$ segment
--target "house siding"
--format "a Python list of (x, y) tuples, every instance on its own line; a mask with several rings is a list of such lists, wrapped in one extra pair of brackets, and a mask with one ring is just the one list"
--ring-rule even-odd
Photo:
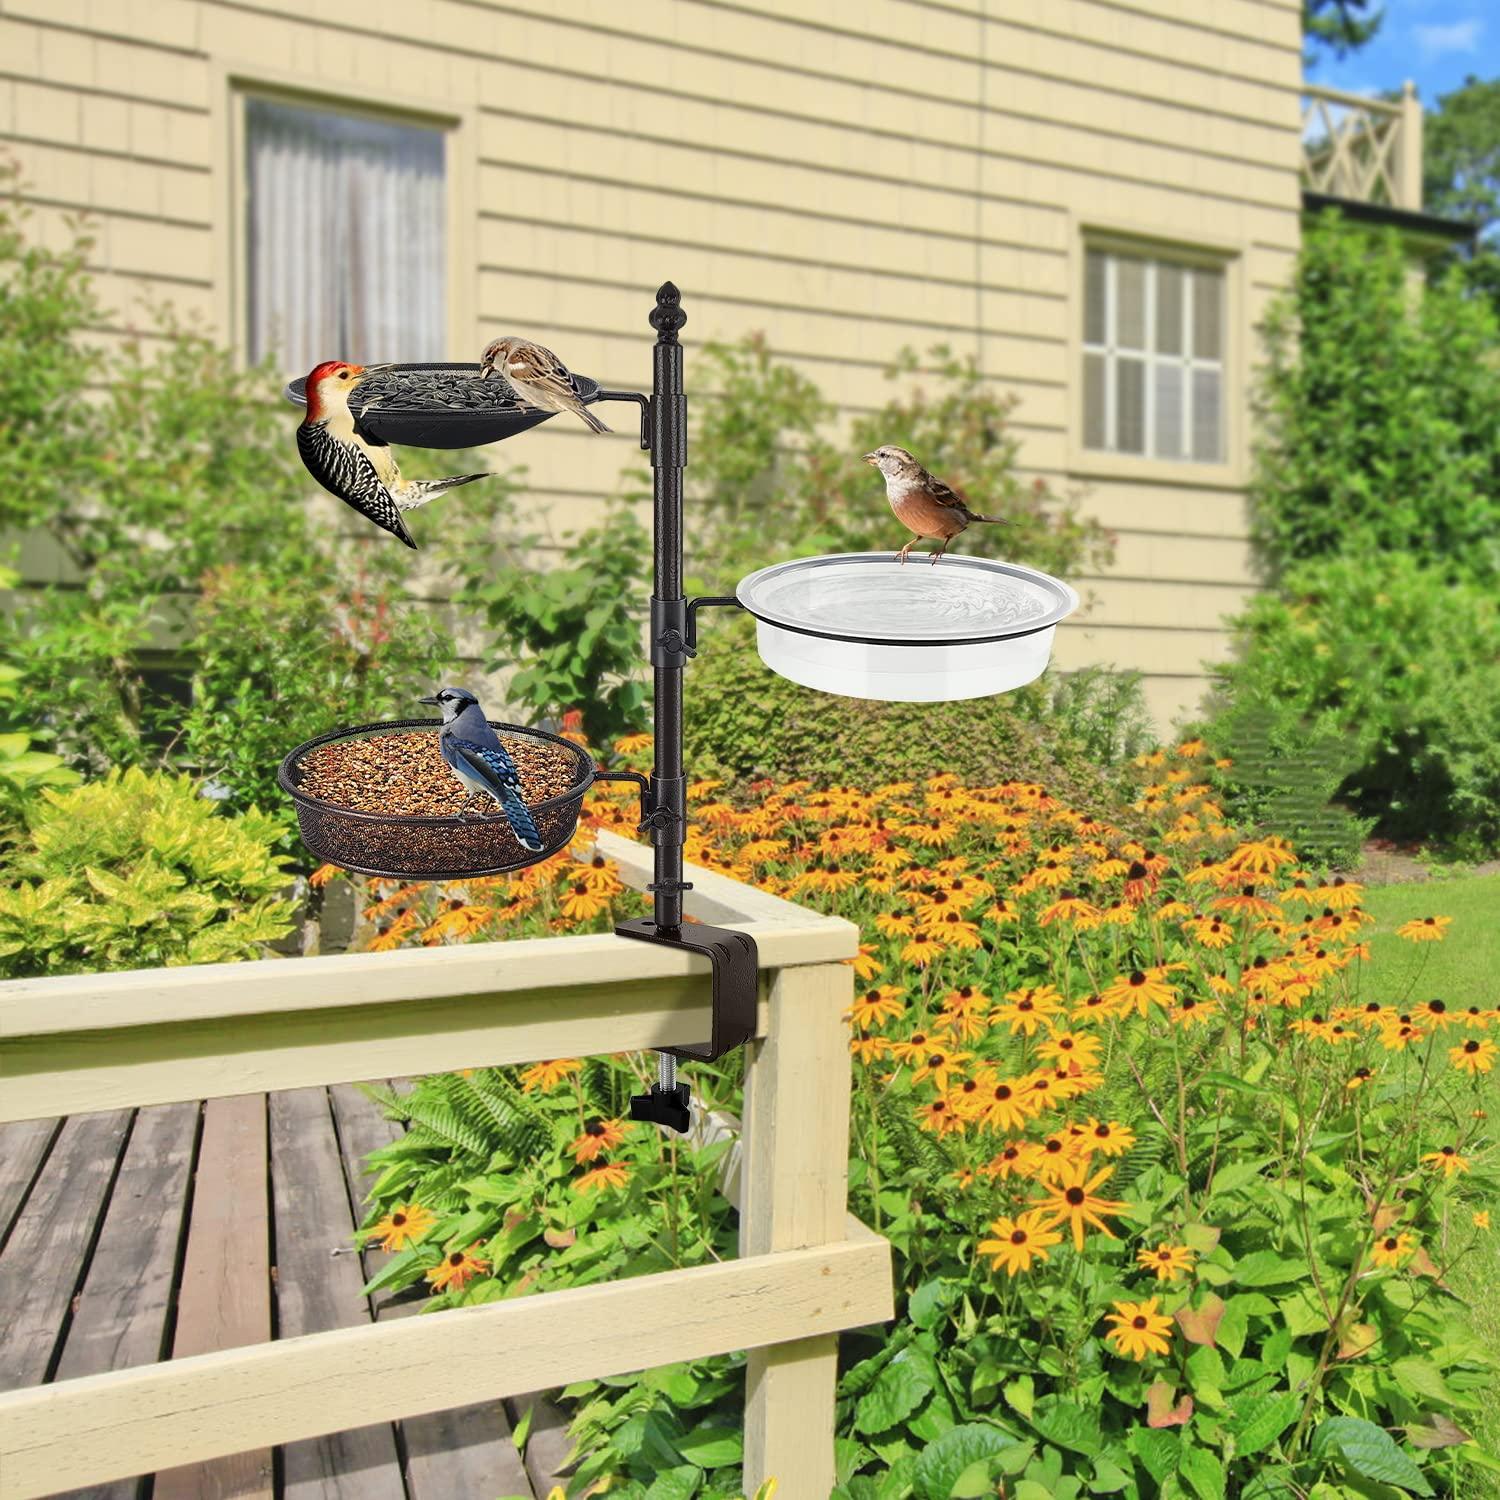
[[(667, 275), (685, 289), (691, 342), (760, 331), (848, 413), (879, 407), (892, 392), (882, 370), (897, 349), (945, 343), (1020, 400), (1013, 419), (1025, 470), (1071, 492), (1119, 538), (1109, 573), (1077, 580), (1095, 601), (1087, 618), (1060, 631), (1056, 656), (1065, 668), (1101, 661), (1140, 669), (1161, 727), (1198, 701), (1205, 661), (1226, 650), (1224, 623), (1253, 590), (1244, 489), (1253, 324), (1289, 275), (1299, 236), (1300, 6), (1293, 0), (944, 0), (821, 1), (575, 0), (551, 10), (479, 0), (321, 0), (314, 15), (290, 0), (0, 0), (0, 136), (20, 162), (43, 234), (62, 244), (69, 214), (91, 214), (103, 350), (141, 321), (140, 297), (167, 298), (229, 339), (239, 335), (235, 220), (240, 182), (229, 99), (237, 86), (299, 91), (334, 104), (384, 105), (451, 123), (452, 354), (470, 358), (488, 337), (520, 326), (609, 384), (641, 384), (650, 292)], [(1079, 452), (1077, 346), (1083, 235), (1090, 231), (1212, 249), (1231, 265), (1232, 462), (1209, 471)], [(534, 520), (554, 536), (592, 520), (637, 456), (627, 432), (607, 443), (555, 422), (526, 440)]]

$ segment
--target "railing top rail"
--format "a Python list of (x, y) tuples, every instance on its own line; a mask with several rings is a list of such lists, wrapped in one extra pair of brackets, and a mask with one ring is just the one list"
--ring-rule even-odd
[[(600, 987), (677, 979), (709, 973), (708, 960), (665, 947), (632, 942), (611, 933), (459, 945), (452, 947), (63, 976), (0, 982), (0, 1040), (272, 1014), (291, 1016), (356, 1007), (368, 1010), (422, 1000), (494, 998), (546, 990), (598, 992)], [(838, 961), (858, 953), (858, 929), (843, 919), (820, 915), (706, 870), (690, 867), (687, 874), (713, 919), (753, 934), (765, 969)], [(650, 850), (605, 833), (599, 843), (630, 884), (644, 873), (649, 880)]]
[(1396, 116), (1401, 114), (1403, 107), (1402, 100), (1388, 100), (1352, 93), (1320, 85), (1304, 83), (1301, 92), (1304, 100), (1320, 100), (1348, 107), (1352, 110)]

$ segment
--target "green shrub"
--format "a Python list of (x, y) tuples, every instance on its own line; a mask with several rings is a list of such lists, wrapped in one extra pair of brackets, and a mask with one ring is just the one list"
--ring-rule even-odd
[(1110, 781), (1104, 766), (1141, 747), (1144, 721), (1137, 684), (1128, 678), (1095, 672), (1071, 687), (1067, 679), (1047, 679), (1015, 693), (957, 702), (885, 703), (831, 696), (793, 683), (767, 670), (757, 655), (750, 621), (709, 619), (700, 635), (700, 654), (690, 666), (685, 708), (685, 752), (696, 773), (740, 780), (756, 776), (870, 786), (952, 772), (970, 785), (1015, 780), (1040, 781), (1055, 793), (1096, 808), (1109, 800)]
[(1303, 741), (1328, 747), (1340, 736), (1348, 750), (1341, 791), (1360, 815), (1376, 819), (1381, 832), (1395, 838), (1449, 843), (1458, 853), (1473, 854), (1500, 848), (1500, 608), (1488, 587), (1451, 581), (1444, 568), (1398, 553), (1383, 557), (1340, 557), (1288, 573), (1281, 594), (1260, 596), (1236, 622), (1238, 657), (1215, 669), (1222, 709), (1205, 731), (1216, 752), (1233, 754), (1248, 705), (1270, 705), (1276, 726), (1273, 743), (1284, 749)]
[(1419, 294), (1411, 279), (1411, 264), (1397, 235), (1348, 226), (1332, 211), (1306, 233), (1293, 287), (1273, 308), (1265, 324), (1269, 359), (1262, 389), (1264, 432), (1254, 487), (1255, 534), (1273, 574), (1302, 561), (1352, 550), (1408, 552), (1442, 564), (1454, 573), (1492, 580), (1500, 575), (1500, 368), (1496, 365), (1497, 317), (1487, 299), (1468, 295), (1457, 271)]
[(28, 831), (7, 858), (6, 887), (0, 891), (0, 978), (167, 965), (228, 962), (261, 955), (264, 946), (289, 932), (290, 903), (278, 898), (288, 879), (271, 847), (280, 830), (273, 820), (254, 811), (238, 817), (224, 815), (191, 779), (133, 769), (66, 792), (45, 791), (30, 810)]

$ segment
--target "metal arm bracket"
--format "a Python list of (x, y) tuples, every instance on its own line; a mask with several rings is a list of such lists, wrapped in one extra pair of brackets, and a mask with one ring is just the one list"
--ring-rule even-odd
[(650, 451), (652, 447), (652, 415), (650, 398), (642, 393), (626, 391), (601, 389), (595, 399), (599, 402), (636, 402), (641, 408), (639, 445), (642, 451)]

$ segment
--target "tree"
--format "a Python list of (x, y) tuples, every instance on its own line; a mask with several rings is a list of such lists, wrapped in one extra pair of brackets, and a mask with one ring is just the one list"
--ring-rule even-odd
[(1441, 96), (1424, 121), (1424, 204), (1429, 212), (1477, 223), (1482, 237), (1500, 217), (1500, 78), (1481, 80), (1470, 74), (1460, 88)]
[(1303, 0), (1303, 33), (1309, 49), (1308, 59), (1309, 65), (1317, 55), (1313, 48), (1327, 49), (1336, 59), (1341, 59), (1369, 42), (1379, 30), (1384, 18), (1384, 7), (1375, 8), (1373, 0)]

